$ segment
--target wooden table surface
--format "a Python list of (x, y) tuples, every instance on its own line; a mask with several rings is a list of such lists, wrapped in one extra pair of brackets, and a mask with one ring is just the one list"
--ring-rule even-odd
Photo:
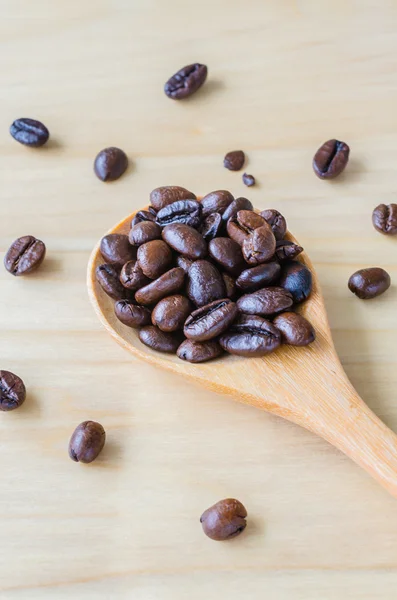
[[(290, 227), (314, 261), (323, 289), (336, 345), (349, 377), (368, 404), (392, 429), (397, 430), (396, 286), (379, 299), (362, 303), (347, 290), (347, 277), (359, 267), (383, 266), (397, 283), (397, 241), (379, 235), (371, 225), (371, 212), (378, 203), (397, 202), (397, 4), (392, 0), (268, 1), (94, 0), (78, 1), (2, 0), (0, 28), (1, 108), (0, 112), (1, 252), (19, 235), (32, 234), (46, 241), (49, 256), (38, 274), (16, 280), (0, 268), (0, 367), (21, 374), (29, 393), (22, 409), (0, 415), (1, 481), (0, 506), (0, 598), (8, 600), (122, 600), (215, 599), (328, 600), (395, 599), (397, 580), (397, 502), (339, 452), (299, 427), (216, 395), (134, 359), (114, 343), (97, 322), (86, 295), (85, 272), (90, 250), (99, 237), (123, 216), (146, 204), (152, 187), (177, 183), (202, 194), (221, 187), (249, 197), (257, 207), (274, 207), (286, 214)], [(242, 500), (249, 512), (247, 532), (231, 543), (215, 543), (204, 536), (198, 520), (202, 510), (228, 495)], [(107, 431), (107, 445), (97, 462), (86, 467), (68, 459), (67, 441), (76, 425), (87, 418), (100, 421)], [(335, 136), (351, 145), (351, 160), (346, 173), (333, 183), (319, 181), (312, 172), (311, 159), (320, 143)], [(186, 102), (173, 102), (163, 94), (163, 82), (180, 67), (196, 60), (210, 66), (206, 87)], [(131, 168), (119, 182), (103, 185), (92, 173), (94, 154), (107, 145), (121, 146), (131, 158)], [(51, 143), (37, 151), (20, 146), (7, 134), (10, 123), (21, 115), (43, 120), (51, 131)], [(244, 188), (240, 173), (227, 172), (222, 165), (224, 152), (240, 148), (248, 154), (247, 171), (257, 178), (256, 188)]]

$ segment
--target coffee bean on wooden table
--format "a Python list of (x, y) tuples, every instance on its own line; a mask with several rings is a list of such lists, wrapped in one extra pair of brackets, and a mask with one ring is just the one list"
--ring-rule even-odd
[(76, 428), (69, 442), (69, 457), (76, 462), (90, 463), (96, 459), (105, 445), (106, 435), (105, 431), (102, 425), (93, 421), (85, 421)]
[(136, 214), (132, 220), (131, 225), (131, 227), (139, 223), (149, 221), (154, 222), (156, 219), (156, 211), (153, 213), (148, 210), (141, 210), (136, 213)]
[(204, 218), (214, 213), (218, 213), (222, 215), (230, 204), (234, 201), (233, 195), (229, 192), (225, 190), (219, 190), (210, 193), (203, 197), (201, 201), (202, 210), (202, 214), (203, 218)]
[(286, 221), (283, 215), (278, 211), (274, 209), (270, 209), (260, 212), (261, 215), (271, 227), (274, 235), (277, 241), (283, 240), (287, 230), (287, 226)]
[(332, 179), (341, 174), (348, 164), (350, 149), (346, 143), (339, 141), (335, 139), (331, 139), (323, 144), (317, 151), (313, 160), (313, 168), (316, 175), (322, 179)]
[(172, 332), (183, 329), (184, 323), (192, 311), (193, 307), (189, 299), (181, 295), (171, 295), (160, 300), (153, 310), (152, 315), (152, 324), (156, 326), (163, 331), (168, 332)]
[(132, 246), (139, 246), (150, 241), (161, 238), (161, 227), (154, 222), (150, 221), (144, 221), (133, 225), (129, 233), (129, 241)]
[(101, 239), (100, 246), (100, 251), (102, 256), (106, 262), (117, 265), (121, 267), (128, 261), (136, 259), (137, 255), (137, 250), (130, 243), (127, 235), (121, 234), (108, 234)]
[(191, 314), (185, 322), (184, 333), (187, 338), (196, 341), (206, 341), (215, 338), (226, 330), (236, 318), (238, 313), (236, 304), (227, 298), (225, 299), (217, 300), (209, 304), (198, 309)]
[(141, 304), (148, 305), (155, 304), (165, 297), (177, 293), (183, 286), (185, 278), (185, 271), (181, 268), (177, 267), (168, 271), (152, 282), (144, 287), (141, 288), (136, 292), (135, 297), (136, 301)]
[(15, 140), (24, 145), (31, 147), (42, 147), (48, 140), (50, 135), (48, 129), (40, 121), (28, 118), (21, 118), (14, 121), (10, 127), (10, 134)]
[(275, 256), (278, 260), (282, 262), (284, 261), (293, 259), (299, 255), (303, 250), (303, 248), (297, 244), (291, 241), (285, 240), (276, 241), (276, 247)]
[(115, 313), (117, 318), (125, 325), (134, 328), (138, 328), (147, 325), (151, 323), (151, 313), (146, 307), (139, 306), (128, 300), (118, 300), (115, 305)]
[(230, 218), (227, 224), (227, 232), (230, 238), (237, 242), (241, 247), (244, 242), (254, 230), (266, 224), (265, 219), (256, 213), (250, 210), (240, 210), (237, 214)]
[(139, 338), (142, 343), (154, 350), (161, 352), (175, 354), (182, 341), (183, 337), (180, 332), (171, 333), (165, 332), (154, 326), (146, 326), (141, 329), (139, 333)]
[(249, 264), (253, 266), (264, 263), (270, 260), (274, 255), (276, 247), (276, 240), (270, 226), (265, 221), (265, 224), (253, 230), (251, 234), (245, 239), (242, 246), (242, 250), (245, 261)]
[(391, 283), (390, 275), (382, 268), (375, 267), (358, 270), (349, 278), (348, 287), (359, 299), (372, 299), (382, 294), (390, 287)]
[(190, 226), (194, 228), (198, 228), (201, 222), (201, 205), (195, 200), (180, 200), (166, 206), (158, 212), (156, 220), (157, 224), (161, 227), (176, 223), (181, 223)]
[(37, 269), (44, 260), (46, 252), (46, 248), (44, 243), (33, 236), (28, 235), (19, 238), (12, 243), (5, 256), (4, 263), (6, 270), (14, 276), (19, 276), (26, 275)]
[(220, 337), (219, 342), (223, 349), (230, 354), (249, 357), (259, 357), (270, 353), (280, 346), (281, 342), (281, 333), (271, 322), (255, 315), (242, 314), (232, 325), (230, 329)]
[(162, 209), (166, 206), (171, 204), (177, 201), (191, 199), (196, 200), (196, 195), (182, 187), (178, 186), (163, 186), (153, 190), (150, 195), (150, 201), (153, 208), (158, 211)]
[(129, 290), (135, 291), (149, 284), (151, 280), (143, 274), (143, 272), (139, 265), (138, 261), (134, 260), (126, 262), (121, 270), (119, 279), (123, 287)]
[(243, 151), (239, 150), (235, 151), (231, 151), (226, 154), (224, 158), (224, 167), (230, 170), (234, 171), (238, 171), (243, 167), (245, 160), (245, 155)]
[(123, 286), (120, 281), (120, 276), (121, 270), (119, 266), (110, 264), (101, 264), (96, 269), (96, 277), (97, 281), (107, 295), (116, 300), (129, 298), (129, 292)]
[(96, 157), (94, 163), (94, 169), (95, 173), (100, 180), (105, 182), (117, 180), (124, 174), (128, 166), (128, 159), (124, 151), (116, 147), (108, 147), (99, 152)]
[(21, 378), (10, 371), (4, 370), (0, 370), (0, 411), (10, 411), (16, 409), (22, 405), (26, 398), (26, 388)]
[(393, 235), (397, 234), (397, 204), (391, 204), (387, 205), (383, 204), (379, 204), (374, 210), (372, 216), (372, 221), (374, 226), (376, 230), (384, 234)]
[(250, 175), (251, 174), (244, 173), (242, 177), (243, 183), (248, 187), (254, 186), (256, 182), (254, 176)]
[(209, 254), (219, 265), (229, 273), (236, 276), (240, 274), (245, 265), (244, 259), (239, 244), (230, 238), (220, 237), (210, 241), (209, 246)]
[(274, 326), (279, 329), (282, 335), (282, 339), (284, 343), (295, 346), (305, 346), (311, 343), (315, 340), (315, 333), (314, 329), (307, 319), (305, 319), (302, 315), (292, 312), (284, 312), (276, 317), (273, 322)]
[(198, 260), (192, 264), (188, 272), (187, 294), (191, 301), (198, 307), (206, 305), (211, 302), (225, 297), (225, 286), (224, 281), (220, 272), (213, 264), (206, 260)]
[(145, 275), (151, 279), (156, 279), (165, 272), (170, 267), (173, 258), (171, 249), (169, 247), (163, 240), (154, 240), (141, 245), (138, 249), (137, 257), (139, 265)]
[(216, 358), (222, 354), (223, 352), (222, 348), (218, 342), (214, 341), (198, 342), (194, 342), (191, 340), (185, 340), (179, 347), (177, 351), (177, 356), (182, 360), (193, 363), (202, 363)]
[(234, 499), (228, 498), (218, 502), (206, 510), (202, 515), (200, 519), (204, 533), (210, 538), (217, 541), (222, 541), (233, 538), (241, 534), (247, 524), (246, 522), (247, 512), (242, 503)]
[(203, 258), (207, 255), (207, 245), (201, 234), (195, 229), (187, 225), (177, 223), (165, 227), (162, 232), (162, 238), (171, 248), (183, 256), (192, 260), (195, 260)]
[(281, 268), (279, 263), (275, 261), (267, 263), (242, 271), (236, 282), (237, 287), (241, 290), (248, 290), (253, 292), (276, 282), (281, 272)]
[(252, 203), (247, 199), (243, 197), (239, 197), (231, 202), (222, 214), (222, 218), (225, 224), (227, 223), (229, 219), (235, 216), (241, 210), (247, 210), (252, 211), (253, 207)]
[(291, 293), (282, 287), (274, 287), (265, 287), (253, 293), (244, 295), (237, 301), (237, 306), (240, 312), (251, 315), (270, 316), (288, 309), (293, 305), (293, 297)]
[(208, 70), (206, 65), (195, 63), (194, 64), (188, 65), (182, 68), (167, 81), (164, 87), (165, 94), (172, 99), (180, 100), (192, 95), (203, 85), (207, 77)]
[(199, 231), (205, 240), (209, 241), (220, 235), (223, 223), (221, 213), (212, 213), (205, 218), (200, 226)]
[(309, 297), (312, 290), (312, 275), (309, 269), (304, 264), (297, 261), (287, 261), (283, 263), (281, 274), (279, 281), (279, 285), (292, 294), (295, 303), (300, 303), (304, 301)]

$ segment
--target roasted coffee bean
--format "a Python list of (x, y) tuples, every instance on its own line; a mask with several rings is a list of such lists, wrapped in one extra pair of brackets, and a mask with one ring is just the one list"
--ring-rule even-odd
[(256, 291), (263, 287), (268, 286), (276, 282), (280, 274), (281, 270), (280, 264), (277, 262), (270, 262), (243, 271), (238, 278), (236, 282), (237, 287), (243, 290)]
[(234, 171), (238, 171), (243, 167), (245, 160), (245, 155), (243, 151), (239, 150), (235, 151), (231, 151), (226, 154), (224, 158), (224, 167), (230, 170)]
[(119, 179), (125, 172), (128, 166), (128, 159), (124, 151), (116, 147), (108, 147), (99, 152), (96, 157), (94, 163), (94, 169), (95, 173), (100, 180), (105, 182)]
[(372, 299), (384, 293), (391, 286), (391, 280), (389, 274), (382, 268), (373, 267), (371, 268), (362, 269), (356, 272), (349, 278), (348, 287), (359, 299)]
[(247, 524), (246, 522), (247, 512), (244, 506), (237, 500), (229, 498), (218, 502), (204, 512), (200, 519), (204, 533), (210, 538), (217, 541), (222, 541), (236, 537), (244, 530)]
[(129, 242), (128, 236), (123, 234), (108, 234), (102, 238), (100, 245), (100, 251), (102, 256), (106, 262), (122, 266), (128, 261), (136, 259), (137, 251)]
[(152, 324), (156, 326), (163, 331), (167, 332), (171, 332), (183, 329), (184, 324), (193, 309), (191, 302), (185, 296), (179, 295), (173, 295), (162, 299), (154, 308), (152, 314)]
[(142, 343), (154, 350), (166, 353), (176, 353), (177, 350), (182, 341), (183, 337), (179, 332), (175, 333), (169, 333), (161, 331), (160, 329), (154, 326), (146, 326), (141, 329), (139, 333), (139, 338)]
[(239, 244), (229, 238), (219, 237), (210, 241), (209, 246), (209, 255), (229, 273), (233, 275), (239, 275), (245, 265), (243, 256)]
[(309, 269), (303, 264), (297, 261), (286, 261), (282, 266), (281, 276), (279, 281), (279, 285), (292, 294), (295, 303), (299, 303), (305, 301), (310, 295), (312, 288), (312, 275)]
[(219, 235), (221, 231), (223, 222), (220, 213), (212, 213), (205, 218), (199, 230), (201, 234), (206, 241), (213, 239)]
[(273, 351), (279, 347), (281, 343), (281, 335), (279, 330), (268, 321), (258, 316), (242, 314), (238, 319), (231, 327), (228, 331), (221, 336), (219, 342), (223, 349), (230, 354), (249, 357), (258, 357), (263, 356)]
[(120, 281), (124, 288), (134, 291), (138, 290), (140, 288), (149, 284), (151, 280), (143, 274), (143, 272), (136, 260), (132, 260), (127, 262), (123, 267), (120, 274)]
[(235, 297), (237, 292), (236, 283), (235, 279), (226, 273), (223, 273), (222, 276), (224, 282), (225, 288), (225, 297), (232, 299)]
[(264, 218), (252, 211), (248, 210), (240, 210), (236, 215), (230, 218), (227, 224), (227, 230), (229, 237), (235, 241), (241, 246), (242, 246), (244, 242), (254, 230), (266, 224), (266, 222)]
[(76, 428), (69, 442), (69, 457), (76, 462), (90, 463), (96, 459), (105, 445), (106, 435), (105, 431), (101, 424), (93, 421), (85, 421)]
[(129, 233), (129, 241), (132, 246), (140, 246), (150, 241), (161, 238), (161, 227), (154, 222), (149, 221), (145, 221), (137, 224), (132, 227)]
[(310, 322), (301, 315), (293, 312), (284, 312), (276, 317), (273, 322), (274, 326), (281, 331), (283, 342), (290, 345), (297, 346), (305, 346), (311, 343), (315, 340), (315, 332)]
[(150, 197), (150, 201), (155, 210), (159, 211), (166, 206), (171, 204), (177, 201), (191, 199), (196, 200), (196, 196), (191, 192), (182, 187), (176, 186), (164, 186), (155, 189), (151, 192)]
[(19, 238), (12, 243), (5, 256), (4, 263), (6, 270), (10, 273), (16, 276), (20, 276), (28, 274), (37, 269), (44, 260), (46, 252), (46, 248), (44, 243), (33, 236), (28, 235)]
[(247, 263), (251, 265), (256, 265), (264, 263), (270, 260), (274, 255), (276, 247), (276, 241), (270, 226), (266, 223), (253, 231), (243, 243), (242, 249), (244, 258)]
[(194, 93), (203, 85), (207, 77), (208, 69), (207, 71), (207, 66), (199, 63), (195, 63), (182, 68), (167, 81), (164, 88), (165, 94), (172, 99), (180, 100), (192, 95)]
[(216, 337), (228, 329), (231, 324), (235, 319), (238, 313), (236, 304), (228, 299), (221, 299), (213, 302), (194, 311), (185, 322), (184, 333), (187, 338), (196, 341), (206, 341)]
[(236, 216), (239, 211), (244, 210), (252, 211), (253, 207), (252, 203), (247, 199), (243, 197), (239, 197), (231, 202), (225, 210), (222, 215), (223, 222), (226, 224), (232, 217)]
[(286, 221), (284, 217), (281, 213), (274, 209), (269, 209), (261, 212), (261, 215), (271, 227), (276, 240), (283, 240), (287, 230), (287, 225)]
[(284, 261), (293, 259), (299, 255), (303, 251), (302, 247), (290, 241), (286, 240), (281, 240), (276, 242), (276, 250), (275, 254), (276, 258), (280, 261)]
[(168, 245), (162, 240), (153, 240), (139, 247), (137, 255), (139, 265), (145, 275), (151, 279), (156, 279), (166, 271), (171, 265), (173, 258), (172, 253)]
[(199, 227), (201, 220), (201, 205), (195, 200), (181, 200), (166, 206), (158, 212), (156, 222), (162, 227), (176, 223), (181, 223), (195, 228)]
[(182, 360), (193, 363), (202, 363), (216, 358), (221, 355), (223, 351), (219, 343), (215, 341), (199, 342), (194, 342), (190, 340), (185, 340), (179, 347), (177, 351), (178, 357)]
[(50, 133), (44, 124), (36, 120), (28, 118), (20, 118), (13, 122), (10, 128), (10, 134), (15, 140), (24, 145), (31, 147), (41, 147), (48, 141)]
[(26, 398), (26, 389), (22, 379), (10, 371), (0, 370), (0, 411), (10, 411), (16, 409), (22, 405)]
[(181, 224), (173, 224), (165, 227), (162, 232), (163, 240), (172, 248), (187, 258), (194, 260), (206, 257), (207, 252), (207, 245), (201, 234), (195, 229), (187, 225)]
[(269, 316), (288, 309), (293, 305), (293, 297), (290, 292), (281, 287), (266, 287), (252, 293), (242, 296), (237, 302), (238, 309), (243, 313), (252, 315)]
[(96, 277), (97, 281), (107, 295), (116, 300), (122, 299), (128, 297), (128, 293), (119, 280), (121, 268), (116, 265), (106, 264), (101, 264), (96, 269)]
[(375, 228), (378, 231), (384, 234), (394, 235), (397, 234), (397, 204), (391, 204), (387, 205), (381, 204), (375, 208), (372, 215), (372, 221)]
[(136, 306), (133, 302), (126, 300), (118, 300), (115, 305), (115, 313), (117, 318), (126, 326), (134, 328), (138, 328), (147, 325), (151, 323), (151, 314), (149, 310), (141, 306)]
[(153, 214), (151, 211), (147, 210), (142, 210), (137, 212), (133, 219), (132, 218), (131, 227), (132, 227), (137, 224), (143, 222), (154, 222), (156, 219), (156, 212)]
[(213, 264), (206, 260), (198, 260), (192, 264), (188, 272), (187, 294), (191, 301), (198, 307), (206, 305), (211, 302), (225, 297), (225, 285), (221, 274)]
[(202, 215), (204, 218), (213, 213), (218, 213), (222, 215), (229, 205), (233, 202), (234, 198), (231, 193), (225, 190), (219, 190), (210, 193), (203, 197), (201, 201), (202, 211)]
[(174, 294), (182, 288), (185, 278), (185, 273), (183, 269), (178, 267), (170, 270), (162, 275), (157, 279), (146, 286), (138, 290), (135, 295), (135, 298), (138, 303), (148, 305), (154, 304), (158, 302), (163, 298)]
[(242, 177), (243, 182), (246, 186), (250, 187), (255, 185), (256, 182), (254, 176), (250, 175), (251, 174), (244, 173)]
[(314, 157), (313, 162), (313, 168), (316, 175), (322, 179), (332, 179), (340, 175), (347, 165), (349, 158), (350, 147), (346, 143), (333, 139), (326, 142), (319, 148)]
[(193, 263), (194, 261), (191, 260), (183, 256), (179, 255), (178, 254), (176, 261), (178, 267), (182, 268), (185, 272), (186, 273), (188, 273), (189, 269)]

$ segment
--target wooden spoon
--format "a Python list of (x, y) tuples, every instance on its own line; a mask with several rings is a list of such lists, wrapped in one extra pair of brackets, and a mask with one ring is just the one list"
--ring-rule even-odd
[[(114, 301), (105, 294), (97, 282), (95, 274), (96, 267), (104, 262), (100, 254), (98, 242), (89, 260), (87, 281), (89, 296), (98, 318), (115, 340), (134, 355), (150, 363), (194, 380), (204, 386), (217, 392), (229, 395), (240, 401), (271, 412), (298, 424), (324, 438), (360, 465), (392, 494), (397, 498), (397, 437), (367, 406), (358, 395), (346, 376), (334, 348), (323, 299), (316, 274), (308, 256), (304, 252), (299, 258), (313, 273), (313, 291), (309, 299), (301, 306), (301, 312), (313, 325), (316, 331), (316, 341), (308, 347), (298, 348), (286, 345), (264, 358), (249, 359), (227, 355), (212, 362), (194, 365), (181, 360), (175, 356), (156, 352), (143, 345), (138, 338), (137, 331), (122, 324), (114, 315)], [(133, 213), (108, 232), (128, 234)], [(289, 240), (296, 241), (290, 234)]]

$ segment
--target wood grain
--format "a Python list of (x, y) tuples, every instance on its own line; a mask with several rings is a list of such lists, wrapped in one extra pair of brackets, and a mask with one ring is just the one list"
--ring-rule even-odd
[[(397, 278), (396, 241), (377, 234), (370, 223), (373, 206), (396, 201), (397, 127), (394, 117), (396, 102), (396, 3), (386, 0), (375, 3), (349, 0), (329, 2), (293, 1), (201, 2), (199, 6), (177, 0), (60, 2), (3, 0), (0, 30), (2, 86), (0, 119), (1, 187), (0, 252), (4, 252), (15, 236), (31, 233), (47, 242), (48, 258), (38, 273), (19, 280), (0, 270), (1, 366), (22, 375), (30, 392), (23, 408), (0, 417), (0, 439), (2, 474), (0, 502), (0, 598), (5, 600), (128, 599), (139, 600), (193, 598), (263, 598), (264, 593), (273, 600), (394, 599), (397, 580), (397, 503), (345, 457), (312, 434), (282, 420), (238, 404), (130, 357), (105, 334), (90, 307), (84, 283), (89, 253), (101, 234), (124, 216), (146, 203), (151, 189), (162, 184), (180, 184), (200, 194), (220, 187), (251, 198), (255, 206), (279, 208), (316, 266), (339, 356), (355, 388), (377, 415), (397, 432), (396, 287), (374, 301), (360, 302), (347, 291), (347, 277), (359, 267), (380, 265)], [(217, 544), (203, 536), (197, 519), (205, 508), (225, 496), (236, 496), (247, 506), (250, 522), (244, 535), (229, 544)], [(91, 417), (104, 423), (109, 441), (98, 463), (78, 466), (67, 457), (67, 441), (76, 424)], [(349, 169), (333, 184), (316, 179), (310, 165), (316, 147), (331, 136), (345, 140), (352, 147)], [(209, 65), (209, 82), (187, 102), (172, 102), (161, 92), (164, 81), (182, 65), (198, 60)], [(91, 173), (94, 154), (107, 145), (120, 145), (131, 158), (131, 168), (120, 181), (105, 186)], [(53, 143), (36, 152), (18, 145), (7, 135), (11, 121), (23, 115), (42, 119), (51, 130)], [(241, 147), (248, 156), (246, 171), (255, 175), (258, 185), (247, 190), (238, 174), (222, 169), (223, 154)]]

